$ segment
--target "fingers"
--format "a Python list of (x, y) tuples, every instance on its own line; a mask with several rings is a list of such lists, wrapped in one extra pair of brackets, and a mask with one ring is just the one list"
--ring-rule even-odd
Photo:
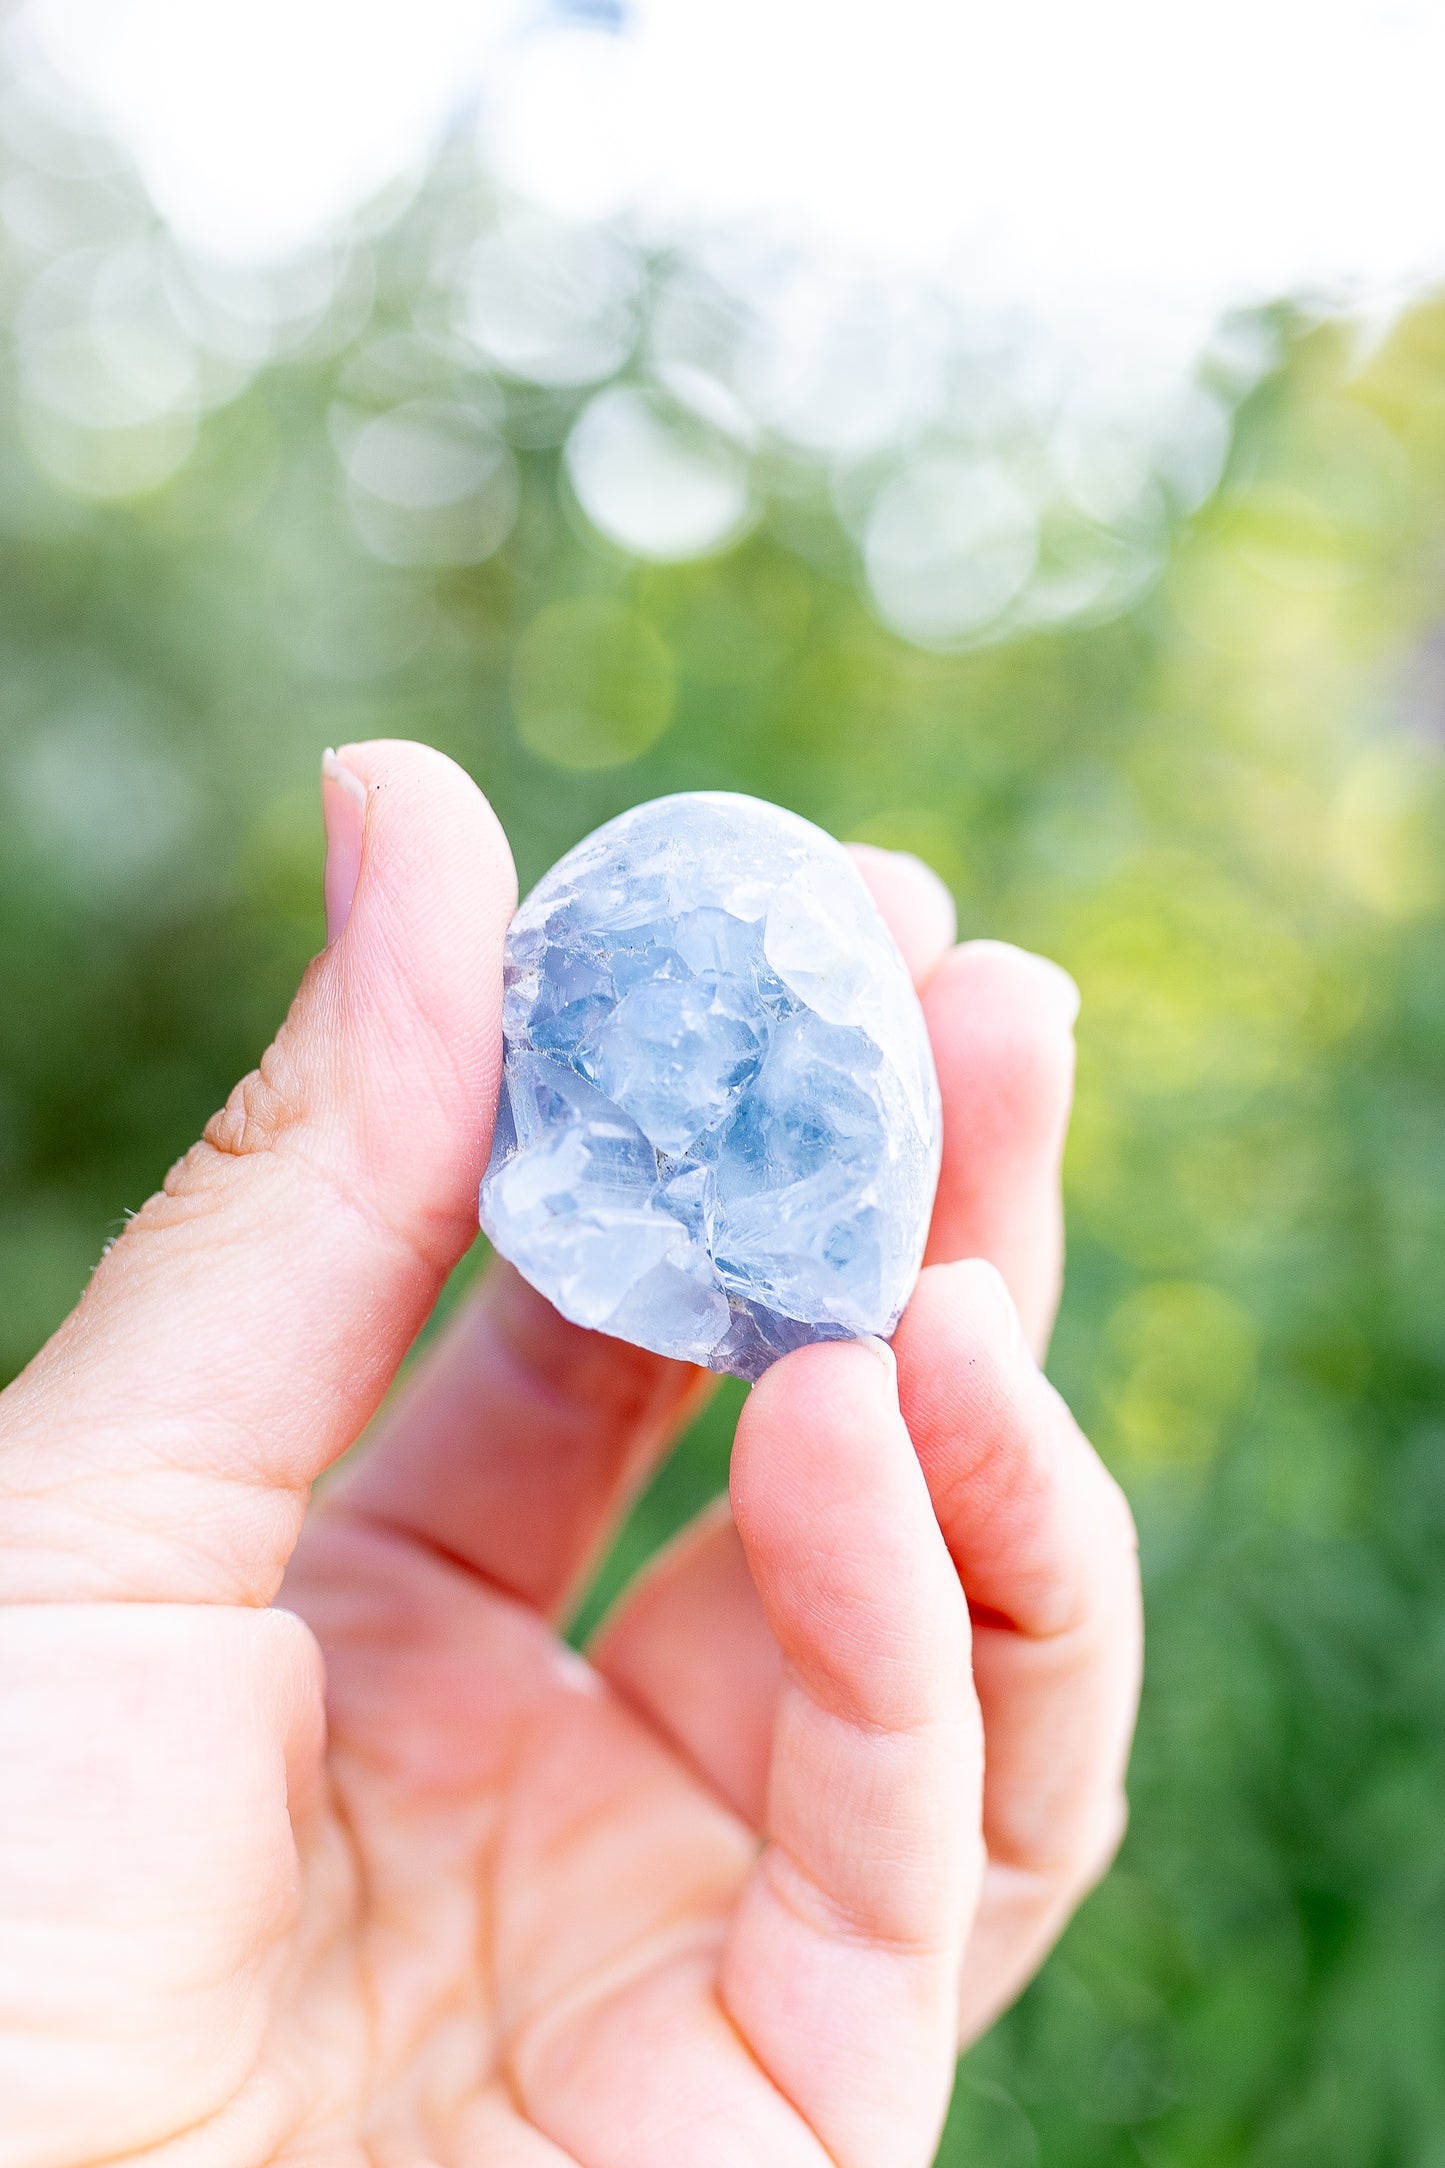
[(1071, 979), (1050, 961), (1000, 943), (977, 941), (952, 950), (935, 969), (921, 993), (943, 1096), (943, 1157), (927, 1260), (932, 1264), (964, 1257), (985, 1257), (999, 1269), (1009, 1288), (1035, 1352), (1041, 1355), (1049, 1336), (1061, 1284), (1063, 1249), (1060, 1168), (1072, 1093), (1074, 1054), (1072, 1028), (1079, 997)]
[(463, 1306), (395, 1406), (383, 1416), (359, 1466), (329, 1495), (324, 1511), (385, 1526), (444, 1553), (549, 1615), (566, 1610), (617, 1517), (712, 1384), (706, 1373), (567, 1322), (508, 1265), (498, 1260), (475, 1297)]
[(939, 876), (921, 860), (911, 854), (855, 842), (847, 848), (901, 952), (916, 987), (923, 987), (955, 938), (956, 912), (951, 894)]
[[(359, 1469), (330, 1494), (326, 1510), (354, 1514), (431, 1544), (551, 1615), (565, 1612), (641, 1482), (698, 1407), (709, 1386), (704, 1374), (567, 1322), (505, 1266), (493, 1272), (379, 1426)], [(912, 857), (860, 846), (857, 861), (899, 945), (920, 979), (934, 967), (952, 935), (952, 903), (937, 876)]]
[(868, 1345), (806, 1347), (772, 1367), (745, 1406), (734, 1454), (733, 1499), (740, 1535), (784, 1667), (768, 1787), (764, 1851), (740, 1903), (721, 1968), (724, 2005), (763, 2067), (809, 2121), (839, 2168), (930, 2161), (952, 2078), (960, 1954), (977, 1887), (981, 1743), (968, 1674), (967, 1612), (897, 1402), (891, 1367)]
[(470, 1241), (499, 1078), (501, 950), (515, 892), (508, 847), (486, 802), (454, 764), (422, 746), (378, 742), (343, 754), (360, 830), (340, 837), (327, 899), (338, 918), (355, 883), (344, 931), (309, 968), (277, 1041), (100, 1265), (82, 1305), (0, 1404), (0, 1593), (21, 1599), (113, 1595), (264, 1603), (272, 1596), (298, 1530), (309, 1484), (368, 1420), (451, 1266)]
[(944, 1151), (928, 1257), (930, 1262), (980, 1255), (997, 1265), (1011, 1289), (1036, 1352), (1045, 1348), (1058, 1300), (1062, 1272), (1063, 1238), (1059, 1175), (1072, 1095), (1074, 1060), (1072, 1028), (1079, 1006), (1078, 990), (1067, 973), (1047, 959), (993, 940), (951, 948), (956, 924), (953, 899), (937, 874), (912, 855), (854, 843), (850, 852), (901, 948), (922, 999), (944, 1102)]
[[(1032, 1361), (1002, 1280), (982, 1262), (927, 1268), (895, 1340), (902, 1404), (937, 1518), (973, 1612), (973, 1673), (987, 1740), (983, 1823), (989, 1861), (963, 1974), (962, 2033), (971, 2038), (1031, 1975), (1079, 1899), (1107, 1865), (1124, 1827), (1124, 1773), (1139, 1684), (1141, 1629), (1133, 1527), (1123, 1498)], [(763, 1820), (762, 1751), (778, 1696), (776, 1643), (746, 1567), (737, 1533), (718, 1517), (699, 1523), (641, 1577), (590, 1652), (599, 1670), (705, 1774), (719, 1794), (756, 1826)]]
[[(929, 1252), (934, 1259), (979, 1256), (997, 1265), (1026, 1317), (1033, 1346), (1041, 1351), (1052, 1320), (1063, 1259), (1059, 1172), (1073, 1073), (1072, 1021), (1078, 998), (1071, 980), (1048, 961), (996, 943), (978, 942), (938, 955), (950, 927), (933, 878), (916, 860), (854, 848), (877, 897), (915, 896), (909, 937), (934, 1046), (944, 1108), (944, 1156)], [(642, 1574), (612, 1615), (592, 1651), (598, 1667), (702, 1768), (721, 1793), (753, 1822), (761, 1812), (759, 1743), (770, 1723), (772, 1640), (748, 1586), (735, 1538), (721, 1523), (694, 1532)], [(726, 1625), (712, 1624), (721, 1604)]]
[(1012, 1304), (997, 1274), (981, 1263), (927, 1269), (896, 1337), (902, 1407), (942, 1530), (973, 1612), (973, 1667), (988, 1748), (983, 1824), (990, 1869), (965, 1974), (963, 2028), (970, 2036), (1018, 1991), (1077, 1902), (1102, 1872), (1122, 1833), (1125, 1771), (1138, 1694), (1141, 1657), (1140, 1599), (1132, 1521), (1123, 1497), (1028, 1354)]
[(781, 1656), (765, 1617), (742, 1545), (726, 1501), (718, 1500), (646, 1566), (587, 1649), (595, 1669), (689, 1760), (715, 1791), (752, 1828), (762, 1824), (774, 1718), (782, 1677)]

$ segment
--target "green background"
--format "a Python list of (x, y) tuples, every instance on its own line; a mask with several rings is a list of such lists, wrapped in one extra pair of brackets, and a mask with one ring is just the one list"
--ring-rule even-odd
[[(1067, 1166), (1071, 1265), (1051, 1370), (1133, 1497), (1142, 1532), (1151, 1650), (1125, 1851), (1033, 1989), (965, 2063), (942, 2159), (1001, 2168), (1445, 2167), (1445, 629), (1445, 309), (1423, 302), (1379, 342), (1283, 307), (1263, 325), (1274, 359), (1239, 402), (1227, 470), (1207, 504), (1171, 519), (1165, 572), (1127, 614), (944, 655), (906, 646), (869, 613), (851, 544), (818, 475), (758, 471), (759, 515), (742, 541), (700, 564), (641, 566), (589, 533), (559, 470), (568, 403), (492, 377), (446, 340), (385, 349), (379, 334), (425, 330), (437, 232), (493, 215), (473, 176), (449, 170), (348, 261), (362, 265), (312, 332), (208, 407), (177, 456), (130, 423), (97, 431), (27, 392), (25, 352), (42, 264), (137, 212), (129, 177), (100, 158), (70, 178), (61, 240), (7, 208), (0, 281), (0, 769), (0, 1367), (13, 1374), (76, 1297), (98, 1252), (262, 1050), (321, 931), (317, 763), (322, 746), (380, 732), (428, 738), (461, 761), (496, 801), (527, 882), (582, 833), (629, 803), (682, 787), (737, 787), (787, 803), (840, 833), (917, 849), (950, 881), (963, 928), (1045, 949), (1081, 984), (1079, 1108)], [(416, 390), (482, 403), (515, 451), (521, 508), (504, 546), (474, 566), (387, 561), (368, 545), (336, 451), (336, 404), (375, 409)], [(643, 1499), (607, 1585), (726, 1476), (728, 1393)]]

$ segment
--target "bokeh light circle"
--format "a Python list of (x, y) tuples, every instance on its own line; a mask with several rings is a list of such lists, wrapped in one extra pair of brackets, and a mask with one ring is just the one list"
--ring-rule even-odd
[(366, 549), (384, 562), (401, 565), (459, 566), (480, 563), (493, 554), (509, 534), (518, 509), (519, 485), (513, 454), (486, 421), (459, 402), (421, 399), (406, 402), (360, 423), (343, 447), (350, 513)]
[(747, 524), (751, 508), (747, 461), (693, 417), (667, 412), (659, 402), (632, 386), (615, 386), (595, 396), (578, 419), (566, 446), (566, 469), (579, 505), (598, 532), (635, 556), (660, 562), (681, 561), (707, 555), (735, 539)]
[(640, 273), (635, 254), (614, 235), (530, 214), (515, 214), (479, 240), (469, 256), (458, 288), (459, 327), (493, 365), (524, 381), (551, 386), (582, 386), (612, 375), (628, 357), (636, 337)]
[(1024, 589), (1034, 569), (1039, 549), (1039, 519), (1033, 504), (1000, 464), (991, 461), (939, 454), (904, 470), (879, 496), (868, 522), (864, 542), (866, 572), (873, 599), (884, 621), (906, 638), (927, 645), (947, 646), (979, 636), (995, 623)]

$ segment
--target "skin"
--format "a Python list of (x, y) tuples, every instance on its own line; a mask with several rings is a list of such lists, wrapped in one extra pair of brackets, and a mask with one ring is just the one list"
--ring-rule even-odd
[(1060, 1283), (1058, 1172), (1072, 1075), (1072, 985), (1050, 964), (992, 943), (956, 947), (937, 883), (913, 860), (860, 855), (920, 987), (944, 1088), (947, 1145), (926, 1269), (893, 1346), (813, 1346), (780, 1361), (749, 1396), (736, 1438), (731, 1489), (627, 1594), (583, 1662), (556, 1633), (631, 1495), (707, 1389), (700, 1373), (565, 1324), (508, 1269), (493, 1272), (308, 1513), (311, 1486), (369, 1424), (448, 1272), (470, 1242), (499, 1073), (501, 948), (515, 889), (505, 838), (470, 780), (422, 746), (353, 746), (327, 785), (333, 942), (311, 965), (275, 1044), (103, 1260), (81, 1305), (0, 1402), (0, 2168), (246, 2168), (273, 2161), (319, 2168), (924, 2168), (936, 2144), (957, 2051), (1018, 1991), (1117, 1845), (1141, 1648), (1132, 1527), (1121, 1497), (1038, 1369)]

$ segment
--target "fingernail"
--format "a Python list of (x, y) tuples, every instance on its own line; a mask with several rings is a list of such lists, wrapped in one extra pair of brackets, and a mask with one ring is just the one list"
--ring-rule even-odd
[(343, 932), (349, 916), (360, 871), (365, 820), (366, 788), (360, 778), (344, 764), (332, 748), (323, 753), (321, 768), (321, 793), (326, 842), (324, 893), (327, 947), (333, 944)]
[(897, 1391), (897, 1367), (896, 1358), (890, 1345), (880, 1337), (869, 1334), (858, 1335), (855, 1344), (865, 1349), (878, 1360), (888, 1375), (893, 1391)]

